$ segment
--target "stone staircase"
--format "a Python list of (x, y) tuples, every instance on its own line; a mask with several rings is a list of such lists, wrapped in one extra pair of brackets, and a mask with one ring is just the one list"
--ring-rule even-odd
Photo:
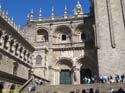
[(121, 87), (125, 90), (125, 84), (124, 83), (120, 83), (108, 84), (104, 84), (99, 83), (95, 84), (89, 84), (75, 85), (54, 85), (40, 86), (39, 86), (38, 90), (40, 91), (37, 93), (52, 93), (56, 92), (61, 93), (71, 93), (69, 92), (80, 90), (80, 93), (83, 93), (81, 91), (84, 89), (89, 90), (91, 88), (95, 89), (94, 90), (98, 87), (100, 89), (101, 93), (107, 93), (111, 87), (112, 88), (116, 91)]
[[(111, 87), (112, 88), (116, 91), (121, 87), (125, 90), (125, 83), (119, 83), (107, 84), (97, 83), (95, 84), (83, 84), (79, 85), (81, 84), (77, 85), (45, 85), (47, 86), (41, 85), (36, 85), (36, 87), (35, 91), (29, 92), (27, 91), (27, 87), (23, 89), (20, 93), (52, 93), (56, 92), (61, 93), (69, 93), (73, 91), (75, 92), (73, 93), (76, 93), (77, 90), (80, 90), (80, 93), (83, 93), (81, 92), (83, 89), (88, 90), (91, 88), (93, 88), (95, 90), (97, 88), (99, 88), (101, 92), (102, 93), (107, 93)], [(30, 83), (29, 85), (33, 84), (34, 83)]]

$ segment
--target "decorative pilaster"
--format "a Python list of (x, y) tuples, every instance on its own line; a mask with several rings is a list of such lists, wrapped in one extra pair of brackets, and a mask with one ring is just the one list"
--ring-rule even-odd
[(95, 47), (98, 48), (99, 48), (98, 41), (98, 34), (95, 23), (93, 26), (94, 31), (95, 43)]
[(98, 0), (95, 0), (94, 3), (95, 9), (94, 10), (96, 11), (94, 11), (96, 15), (94, 16), (96, 16), (95, 19), (95, 25), (93, 25), (94, 27), (93, 26), (96, 37), (96, 41), (95, 44), (96, 42), (96, 47), (99, 48), (101, 48), (100, 41), (100, 39), (99, 34), (100, 36), (99, 30), (100, 32), (99, 25), (99, 21), (98, 17), (99, 19), (98, 14), (97, 1)]
[(76, 67), (74, 71), (74, 84), (80, 84), (80, 79), (81, 81), (80, 74), (80, 69)]
[(112, 16), (111, 9), (110, 0), (106, 0), (107, 5), (107, 9), (109, 22), (109, 26), (110, 34), (111, 44), (112, 48), (115, 48), (116, 44), (115, 43), (114, 33), (113, 29), (113, 27), (112, 23), (113, 25), (112, 20)]
[(124, 25), (124, 31), (125, 29), (125, 0), (121, 0), (121, 5), (123, 17)]

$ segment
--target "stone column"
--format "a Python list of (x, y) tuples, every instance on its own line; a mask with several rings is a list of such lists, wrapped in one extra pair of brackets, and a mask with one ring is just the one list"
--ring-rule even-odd
[(0, 46), (2, 49), (3, 45), (3, 42), (4, 34), (3, 34), (0, 39)]
[(16, 51), (16, 46), (17, 42), (16, 40), (13, 47), (14, 51), (13, 53), (14, 55), (17, 54), (18, 47)]
[(30, 55), (29, 50), (26, 55), (27, 57), (26, 61), (29, 63), (29, 59)]
[[(8, 50), (10, 42), (9, 43), (10, 36), (6, 34), (5, 33), (4, 40), (4, 42), (3, 46), (4, 44), (3, 48), (6, 50)], [(6, 42), (5, 43), (5, 39), (6, 35), (8, 38)]]
[(14, 44), (11, 46), (11, 50), (14, 55), (15, 52), (15, 44), (16, 40), (14, 40)]
[(8, 50), (7, 48), (8, 52), (10, 52), (11, 46), (10, 42), (11, 44), (11, 40), (13, 40), (13, 39), (10, 35), (9, 37), (6, 47), (7, 45)]
[(29, 58), (30, 59), (28, 59), (30, 64), (33, 64), (32, 59), (33, 61), (32, 57), (32, 53), (30, 53)]
[(112, 48), (115, 48), (116, 44), (115, 43), (114, 31), (113, 26), (112, 19), (111, 6), (110, 0), (106, 0), (107, 6), (107, 11), (109, 23), (109, 28), (110, 34), (111, 44)]
[(23, 57), (24, 47), (22, 47), (22, 52), (20, 54), (21, 59), (23, 59)]
[[(13, 38), (11, 36), (10, 42), (10, 46), (9, 50), (12, 54), (14, 50), (13, 46), (14, 48), (14, 42), (15, 42)], [(11, 43), (13, 39), (13, 44), (11, 44)]]
[(17, 52), (16, 52), (19, 58), (20, 54), (20, 50), (21, 44), (19, 43), (18, 45)]
[(54, 74), (55, 81), (55, 85), (59, 85), (59, 79), (60, 81), (59, 75), (60, 71), (59, 70), (55, 70), (55, 76)]
[(28, 51), (26, 49), (25, 58), (26, 63), (27, 61), (27, 57)]
[(80, 84), (80, 69), (76, 67), (74, 69), (73, 77), (74, 81), (73, 79), (74, 83), (75, 84)]

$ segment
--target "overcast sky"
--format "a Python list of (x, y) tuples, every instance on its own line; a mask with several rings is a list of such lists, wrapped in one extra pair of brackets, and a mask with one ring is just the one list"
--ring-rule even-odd
[[(68, 14), (71, 15), (73, 14), (73, 10), (77, 3), (77, 0), (0, 0), (0, 1), (2, 5), (2, 10), (4, 11), (8, 11), (10, 17), (13, 17), (15, 22), (17, 23), (15, 24), (19, 24), (21, 25), (25, 24), (27, 16), (27, 15), (31, 10), (32, 8), (34, 11), (34, 15), (36, 19), (38, 16), (39, 10), (41, 7), (42, 11), (42, 15), (45, 19), (45, 17), (50, 17), (51, 13), (51, 8), (54, 7), (55, 11), (55, 16), (63, 16), (64, 10), (65, 5), (66, 5), (68, 10)], [(85, 13), (89, 12), (90, 3), (89, 0), (80, 0), (80, 2), (83, 8), (83, 12)]]

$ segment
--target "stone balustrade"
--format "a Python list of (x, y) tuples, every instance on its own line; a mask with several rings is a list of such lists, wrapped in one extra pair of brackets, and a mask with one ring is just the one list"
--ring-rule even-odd
[(31, 58), (32, 54), (30, 50), (25, 47), (26, 46), (21, 45), (21, 43), (10, 35), (1, 30), (0, 31), (0, 49), (1, 49), (6, 52), (15, 57), (21, 61), (27, 63), (27, 64), (31, 64)]
[(29, 64), (31, 65), (32, 61), (31, 63), (31, 58), (33, 50), (34, 49), (32, 45), (31, 46), (29, 42), (25, 40), (24, 35), (22, 35), (22, 32), (24, 32), (20, 30), (20, 26), (17, 26), (14, 21), (12, 17), (11, 19), (8, 15), (8, 12), (5, 12), (1, 9), (2, 7), (0, 3), (0, 21), (2, 24), (2, 26), (0, 28), (0, 49), (6, 52), (12, 56), (13, 56), (19, 60), (24, 63)]

